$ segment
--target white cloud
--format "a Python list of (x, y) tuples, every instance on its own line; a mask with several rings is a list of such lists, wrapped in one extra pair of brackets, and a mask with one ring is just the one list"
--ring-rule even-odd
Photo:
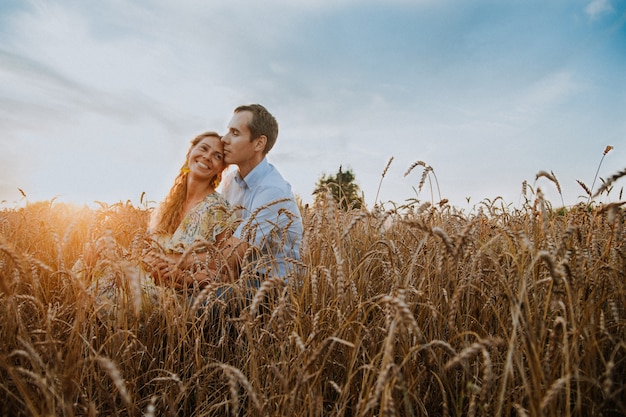
[(543, 118), (561, 104), (566, 102), (574, 94), (583, 87), (578, 85), (570, 72), (564, 71), (557, 71), (555, 72), (546, 74), (540, 79), (525, 88), (513, 104), (503, 115), (505, 119), (509, 119), (516, 120), (516, 123), (529, 125), (536, 122), (538, 118)]
[(594, 20), (605, 14), (614, 12), (614, 8), (611, 4), (610, 0), (592, 0), (585, 8), (585, 12), (590, 19)]
[[(306, 200), (321, 172), (334, 173), (340, 165), (353, 168), (369, 202), (374, 198), (383, 168), (391, 155), (395, 158), (381, 189), (381, 198), (400, 202), (411, 196), (418, 172), (404, 179), (404, 171), (419, 158), (435, 168), (445, 197), (462, 203), (466, 195), (478, 199), (510, 191), (516, 197), (522, 179), (533, 177), (539, 157), (543, 169), (559, 168), (543, 162), (551, 155), (530, 155), (543, 139), (568, 135), (572, 142), (583, 140), (570, 133), (582, 127), (578, 112), (615, 103), (611, 97), (598, 93), (593, 102), (586, 100), (602, 78), (614, 83), (613, 64), (591, 50), (576, 54), (588, 34), (571, 31), (560, 4), (540, 11), (483, 1), (473, 3), (397, 0), (383, 3), (373, 0), (291, 2), (286, 0), (217, 2), (146, 0), (140, 2), (63, 0), (52, 3), (32, 1), (19, 12), (2, 18), (0, 63), (0, 171), (10, 168), (13, 175), (1, 174), (0, 194), (19, 185), (32, 197), (36, 188), (55, 195), (73, 192), (98, 200), (136, 198), (143, 191), (156, 200), (169, 186), (190, 138), (204, 129), (223, 130), (235, 105), (259, 101), (275, 114), (282, 128), (277, 146), (269, 157)], [(600, 124), (589, 111), (584, 128), (615, 138), (621, 125), (610, 112)], [(596, 1), (587, 6), (590, 17), (610, 12), (611, 3)], [(63, 169), (73, 164), (81, 178)], [(602, 67), (602, 77), (591, 72)], [(506, 191), (497, 190), (506, 179)], [(578, 65), (592, 61), (595, 67)]]

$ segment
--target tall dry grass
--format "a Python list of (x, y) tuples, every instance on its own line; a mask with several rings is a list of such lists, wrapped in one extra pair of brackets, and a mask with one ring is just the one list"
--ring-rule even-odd
[[(468, 214), (446, 204), (408, 204), (388, 209), (341, 211), (331, 199), (303, 209), (305, 232), (300, 269), (287, 286), (282, 280), (267, 280), (246, 307), (247, 289), (233, 283), (226, 299), (217, 299), (215, 285), (191, 296), (164, 291), (155, 305), (138, 305), (131, 292), (121, 299), (113, 317), (104, 313), (87, 290), (90, 275), (104, 262), (125, 278), (124, 265), (138, 258), (150, 208), (119, 204), (89, 210), (46, 201), (0, 212), (0, 416), (141, 416), (269, 416), (616, 416), (626, 414), (626, 253), (622, 202), (554, 211), (538, 191), (520, 210), (486, 199)], [(79, 259), (83, 272), (72, 269)]]

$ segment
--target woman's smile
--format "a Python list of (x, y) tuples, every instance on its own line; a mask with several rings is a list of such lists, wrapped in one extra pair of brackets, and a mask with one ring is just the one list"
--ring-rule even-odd
[(207, 165), (200, 161), (196, 161), (196, 165), (197, 163), (201, 168), (206, 169), (211, 169)]

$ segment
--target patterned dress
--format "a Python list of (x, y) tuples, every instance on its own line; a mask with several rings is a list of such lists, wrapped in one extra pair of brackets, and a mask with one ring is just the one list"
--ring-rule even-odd
[(161, 247), (167, 252), (172, 253), (183, 253), (189, 246), (199, 242), (204, 242), (215, 243), (216, 239), (218, 235), (232, 226), (235, 219), (231, 212), (229, 204), (218, 192), (209, 195), (200, 203), (190, 210), (172, 236), (160, 236), (156, 238)]
[[(87, 274), (91, 276), (91, 283), (86, 290), (95, 298), (98, 317), (105, 321), (119, 320), (124, 313), (131, 313), (136, 316), (144, 316), (158, 305), (163, 293), (171, 290), (156, 284), (148, 272), (136, 261), (120, 259), (114, 256), (100, 256), (93, 268), (89, 272), (79, 260), (72, 270), (80, 277)], [(235, 218), (227, 201), (218, 192), (209, 195), (187, 213), (173, 235), (153, 236), (153, 250), (160, 251), (165, 254), (182, 254), (194, 244), (199, 252), (207, 249), (202, 243), (214, 244), (219, 234), (234, 227)]]

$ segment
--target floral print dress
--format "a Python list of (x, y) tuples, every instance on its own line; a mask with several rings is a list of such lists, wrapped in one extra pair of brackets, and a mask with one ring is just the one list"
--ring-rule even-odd
[(160, 245), (166, 252), (173, 253), (182, 253), (191, 245), (198, 242), (208, 242), (214, 244), (216, 240), (217, 236), (232, 226), (235, 219), (231, 212), (229, 204), (222, 195), (216, 192), (209, 195), (200, 203), (190, 210), (172, 236), (160, 236), (156, 238)]
[[(120, 318), (120, 311), (130, 311), (121, 308), (121, 304), (126, 304), (139, 315), (145, 315), (154, 307), (158, 305), (161, 292), (169, 290), (156, 284), (150, 274), (135, 261), (129, 260), (112, 260), (104, 258), (99, 260), (91, 271), (92, 281), (87, 290), (96, 300), (98, 316), (102, 319), (111, 319)], [(233, 214), (227, 201), (222, 195), (216, 192), (211, 194), (189, 211), (172, 236), (165, 235), (153, 237), (154, 242), (153, 249), (166, 253), (184, 253), (190, 246), (204, 242), (209, 243), (215, 243), (217, 236), (226, 230), (234, 228), (236, 218)], [(84, 275), (85, 268), (77, 262), (74, 269), (77, 275)], [(206, 246), (199, 244), (198, 251), (206, 250)]]

